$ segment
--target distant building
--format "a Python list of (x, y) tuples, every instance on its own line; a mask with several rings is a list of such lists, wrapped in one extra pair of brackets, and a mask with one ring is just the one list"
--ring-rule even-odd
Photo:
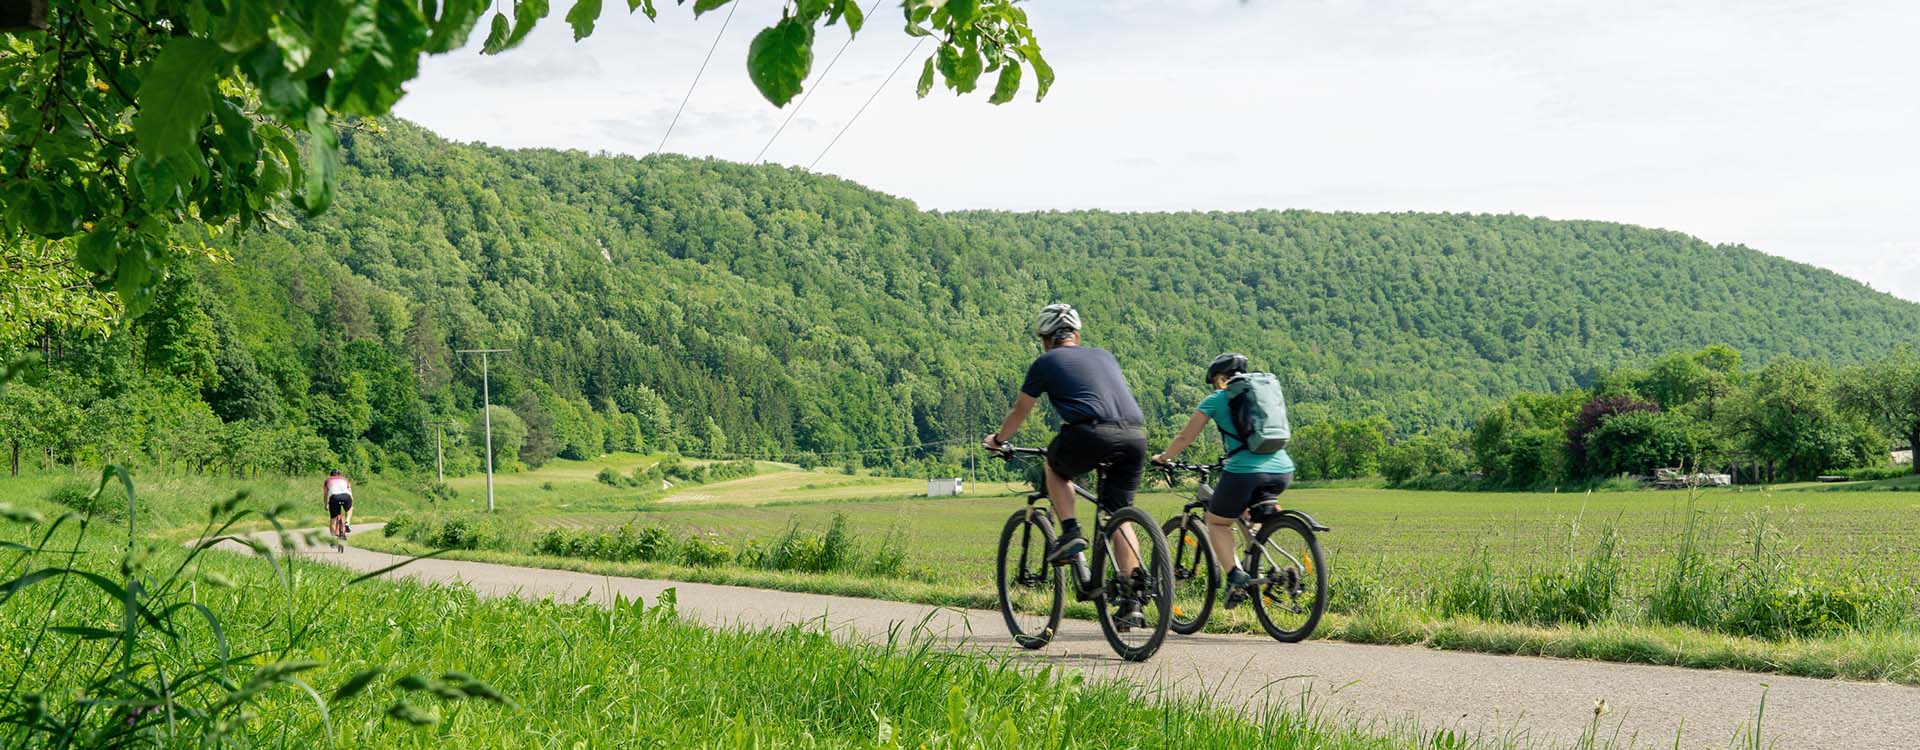
[(1891, 455), (1892, 463), (1896, 465), (1910, 465), (1914, 463), (1915, 451), (1912, 449), (1901, 450), (1893, 451)]
[(946, 478), (932, 479), (928, 480), (927, 497), (942, 497), (959, 495), (964, 492), (964, 479), (957, 478)]

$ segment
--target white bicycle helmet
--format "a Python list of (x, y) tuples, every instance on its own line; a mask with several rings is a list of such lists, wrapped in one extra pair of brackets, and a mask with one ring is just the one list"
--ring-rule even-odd
[(1077, 331), (1081, 329), (1081, 322), (1078, 312), (1070, 305), (1063, 303), (1054, 303), (1043, 308), (1038, 314), (1034, 331), (1036, 336), (1046, 338), (1063, 331)]

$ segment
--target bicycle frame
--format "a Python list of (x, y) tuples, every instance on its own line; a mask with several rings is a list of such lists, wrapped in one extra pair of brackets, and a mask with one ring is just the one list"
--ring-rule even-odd
[[(1100, 506), (1096, 497), (1076, 482), (1068, 481), (1069, 488), (1076, 496), (1095, 505), (1095, 515), (1090, 536), (1098, 539), (1092, 546), (1093, 554), (1090, 561), (1084, 553), (1069, 563), (1074, 577), (1074, 597), (1079, 602), (1092, 601), (1100, 597), (1112, 583), (1105, 575), (1095, 578), (1094, 570), (1104, 571), (1106, 562), (1115, 556), (1112, 541), (1106, 534), (1100, 533), (1108, 523), (1110, 515), (1105, 508)], [(1041, 491), (1027, 494), (1028, 513), (1044, 515), (1051, 523), (1053, 514), (1049, 507), (1037, 505), (1042, 499), (1050, 500), (1048, 493)], [(1045, 456), (1043, 450), (1029, 448), (1016, 448), (1010, 446), (1005, 455)], [(1023, 544), (1020, 563), (1024, 571), (1027, 562), (1028, 545)], [(1134, 554), (1137, 559), (1141, 556), (1136, 548)]]

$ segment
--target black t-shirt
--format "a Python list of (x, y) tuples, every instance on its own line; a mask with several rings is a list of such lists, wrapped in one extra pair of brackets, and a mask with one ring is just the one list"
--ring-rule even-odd
[(1045, 353), (1032, 362), (1020, 391), (1032, 397), (1048, 396), (1054, 409), (1066, 424), (1100, 421), (1140, 424), (1144, 422), (1141, 410), (1126, 384), (1116, 359), (1107, 350), (1083, 346), (1063, 346)]

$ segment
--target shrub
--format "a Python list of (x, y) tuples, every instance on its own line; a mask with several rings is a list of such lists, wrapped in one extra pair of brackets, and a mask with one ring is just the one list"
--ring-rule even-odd
[(455, 517), (445, 521), (424, 540), (426, 544), (436, 547), (458, 549), (479, 549), (489, 536), (481, 525), (462, 517)]
[(601, 469), (596, 476), (596, 481), (614, 487), (619, 487), (626, 483), (626, 477), (611, 467), (607, 467)]
[(422, 490), (422, 496), (430, 503), (436, 504), (458, 500), (458, 494), (446, 483), (435, 481), (425, 485)]
[(733, 557), (733, 549), (709, 534), (685, 539), (680, 547), (680, 561), (686, 565), (698, 567), (716, 566), (729, 562)]
[(411, 538), (409, 531), (417, 527), (418, 521), (410, 514), (401, 514), (390, 519), (382, 529), (383, 536), (389, 537), (400, 536), (404, 538)]

